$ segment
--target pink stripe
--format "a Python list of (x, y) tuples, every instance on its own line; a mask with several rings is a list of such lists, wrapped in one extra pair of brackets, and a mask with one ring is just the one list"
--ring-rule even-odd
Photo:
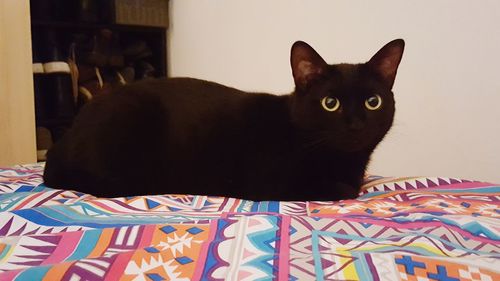
[(143, 248), (151, 245), (153, 235), (157, 225), (146, 225), (145, 227), (144, 225), (143, 231), (141, 235), (141, 240), (138, 246), (138, 248)]
[(18, 274), (22, 272), (22, 270), (11, 270), (13, 271), (9, 271), (1, 273), (0, 274), (0, 280), (6, 281), (13, 280), (17, 277)]
[(108, 212), (111, 212), (119, 214), (124, 213), (123, 211), (119, 211), (116, 209), (112, 208), (108, 205), (102, 203), (98, 201), (92, 201), (92, 205), (93, 204)]
[(279, 266), (278, 273), (279, 271), (278, 280), (289, 280), (289, 265), (290, 251), (289, 238), (290, 240), (289, 234), (289, 230), (291, 219), (289, 216), (282, 215), (282, 221), (280, 237), (281, 241), (279, 251)]
[(22, 209), (22, 207), (23, 207), (30, 203), (37, 198), (45, 194), (44, 192), (39, 192), (29, 196), (28, 196), (24, 199), (22, 203), (16, 206), (15, 205), (15, 210)]
[(193, 275), (192, 280), (200, 280), (202, 276), (204, 268), (205, 263), (207, 258), (208, 252), (209, 247), (211, 242), (215, 239), (215, 237), (217, 230), (217, 220), (212, 220), (210, 223), (210, 227), (209, 229), (210, 233), (209, 237), (202, 246), (202, 247), (199, 254), (199, 258), (196, 263), (196, 269)]
[(492, 187), (497, 186), (497, 185), (489, 183), (483, 182), (468, 182), (464, 183), (460, 183), (447, 185), (431, 187), (427, 189), (433, 190), (431, 189), (448, 189), (467, 188), (476, 188), (487, 187), (491, 186)]
[(223, 218), (228, 218), (232, 216), (237, 216), (239, 217), (244, 216), (263, 215), (276, 216), (280, 216), (284, 214), (280, 214), (273, 212), (243, 212), (245, 213), (239, 212), (225, 212), (220, 215), (222, 219)]
[(132, 257), (132, 255), (137, 251), (132, 251), (128, 252), (125, 252), (117, 254), (117, 258), (116, 258), (108, 272), (106, 274), (104, 280), (108, 281), (111, 280), (119, 280), (124, 274), (125, 269)]
[[(194, 208), (199, 209), (204, 205), (202, 205), (204, 202), (204, 200), (201, 200), (201, 197), (203, 196), (198, 196), (197, 199), (196, 203), (197, 203), (194, 207)], [(208, 201), (208, 198), (207, 199)]]
[(77, 247), (76, 247), (81, 238), (83, 234), (83, 231), (77, 231), (75, 232), (66, 232), (62, 234), (62, 238), (59, 242), (55, 250), (47, 259), (42, 262), (42, 265), (55, 264), (63, 261), (72, 254)]

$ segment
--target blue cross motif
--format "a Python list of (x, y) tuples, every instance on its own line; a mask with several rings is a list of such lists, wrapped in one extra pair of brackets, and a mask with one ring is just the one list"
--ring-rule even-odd
[(437, 268), (438, 273), (437, 274), (431, 273), (427, 273), (428, 278), (440, 281), (461, 281), (457, 278), (456, 278), (448, 276), (446, 269), (446, 267), (438, 265)]
[(425, 264), (421, 262), (419, 262), (413, 261), (411, 257), (409, 256), (404, 256), (401, 258), (395, 259), (396, 264), (400, 264), (405, 266), (406, 273), (414, 275), (415, 273), (414, 268), (426, 268)]

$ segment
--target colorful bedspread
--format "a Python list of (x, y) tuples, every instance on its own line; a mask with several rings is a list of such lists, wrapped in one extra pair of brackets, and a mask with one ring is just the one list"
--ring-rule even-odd
[(229, 198), (181, 195), (148, 196), (105, 199), (72, 191), (51, 189), (44, 186), (41, 177), (43, 165), (30, 165), (0, 170), (0, 280), (255, 280), (500, 280), (500, 185), (447, 178), (369, 178), (360, 197), (356, 200), (333, 202), (256, 202)]

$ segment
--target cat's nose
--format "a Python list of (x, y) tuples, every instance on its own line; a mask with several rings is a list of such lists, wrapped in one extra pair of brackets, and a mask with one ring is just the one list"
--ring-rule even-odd
[(350, 130), (357, 131), (361, 130), (365, 127), (365, 123), (362, 120), (358, 119), (354, 119), (350, 121), (348, 125)]

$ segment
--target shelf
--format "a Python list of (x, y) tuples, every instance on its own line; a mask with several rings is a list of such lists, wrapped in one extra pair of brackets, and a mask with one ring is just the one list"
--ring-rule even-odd
[(81, 22), (52, 21), (33, 20), (31, 23), (33, 27), (37, 27), (57, 29), (83, 30), (89, 30), (108, 29), (116, 31), (125, 32), (153, 32), (158, 33), (160, 32), (165, 33), (167, 28), (163, 27), (149, 26), (134, 25), (116, 24), (108, 23), (110, 24), (103, 23)]
[[(151, 76), (158, 77), (167, 76), (166, 33), (168, 27), (144, 25), (149, 21), (144, 21), (142, 25), (115, 23), (115, 0), (96, 0), (91, 3), (95, 4), (92, 10), (98, 22), (84, 20), (92, 17), (81, 17), (74, 2), (63, 0), (31, 0), (31, 23), (32, 49), (35, 53), (37, 60), (48, 60), (52, 57), (68, 58), (70, 46), (76, 46), (77, 66), (85, 65), (90, 68), (98, 62), (85, 61), (85, 54), (101, 47), (101, 56), (110, 56), (112, 50), (122, 52), (125, 62), (121, 68), (133, 68), (136, 74), (136, 79), (140, 79), (144, 76), (140, 73), (150, 69), (155, 69)], [(55, 86), (53, 81), (44, 79), (36, 79), (34, 87), (39, 91), (35, 91), (35, 106), (39, 106), (38, 111), (39, 116), (35, 118), (37, 127), (45, 127), (51, 132), (53, 141), (57, 141), (71, 125), (74, 117), (65, 115), (57, 117), (57, 106), (63, 106), (57, 103), (53, 93), (72, 95), (72, 88), (65, 86), (60, 88)], [(142, 46), (146, 46), (148, 55), (144, 57), (132, 55), (125, 56), (124, 51), (127, 47)], [(102, 62), (99, 67), (102, 73), (120, 70)], [(114, 42), (109, 45), (99, 46), (102, 42), (109, 42), (109, 33), (102, 30), (111, 30)], [(75, 109), (75, 115), (82, 105), (78, 104)], [(104, 33), (106, 37), (104, 41), (98, 41)], [(110, 15), (110, 17), (103, 17), (103, 15)], [(51, 76), (39, 76), (48, 78)], [(113, 43), (117, 44), (112, 47)], [(49, 2), (51, 6), (47, 6)]]
[(66, 126), (71, 125), (73, 121), (73, 118), (50, 118), (52, 119), (48, 119), (36, 120), (36, 126), (39, 127), (39, 126), (44, 127), (45, 127)]

